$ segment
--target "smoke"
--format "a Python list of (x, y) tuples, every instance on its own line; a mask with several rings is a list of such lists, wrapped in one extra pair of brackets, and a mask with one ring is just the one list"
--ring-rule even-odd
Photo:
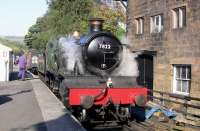
[(115, 76), (132, 76), (137, 77), (139, 73), (138, 68), (138, 64), (136, 59), (139, 54), (137, 53), (132, 53), (129, 48), (130, 43), (129, 42), (127, 38), (126, 37), (122, 37), (121, 39), (121, 43), (123, 43), (123, 47), (122, 58), (121, 64), (119, 66), (112, 74)]
[(69, 35), (69, 36), (59, 38), (59, 46), (60, 44), (62, 49), (63, 48), (64, 55), (66, 68), (67, 68), (67, 71), (77, 73), (82, 74), (84, 73), (82, 59), (81, 61), (82, 55), (81, 49), (80, 45), (78, 45), (77, 41), (74, 37)]
[[(87, 72), (85, 68), (82, 56), (82, 51), (81, 47), (78, 43), (78, 40), (76, 39), (72, 36), (68, 35), (69, 36), (61, 37), (58, 40), (59, 47), (60, 46), (63, 53), (64, 59), (64, 60), (66, 60), (61, 62), (65, 62), (65, 67), (64, 67), (69, 74), (73, 73), (84, 74)], [(129, 48), (129, 44), (130, 44), (126, 38), (127, 37), (125, 37), (121, 39), (121, 41), (123, 44), (123, 51), (121, 55), (122, 55), (122, 60), (120, 64), (110, 75), (113, 76), (132, 76), (137, 77), (139, 72), (138, 69), (138, 65), (136, 59), (136, 57), (140, 54), (136, 53), (132, 53)]]

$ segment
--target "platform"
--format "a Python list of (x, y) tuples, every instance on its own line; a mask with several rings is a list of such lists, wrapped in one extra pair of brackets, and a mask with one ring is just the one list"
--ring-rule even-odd
[(38, 79), (34, 79), (32, 80), (20, 81), (4, 82), (0, 82), (0, 131), (86, 131), (80, 124), (65, 108), (62, 104), (46, 86), (43, 82)]

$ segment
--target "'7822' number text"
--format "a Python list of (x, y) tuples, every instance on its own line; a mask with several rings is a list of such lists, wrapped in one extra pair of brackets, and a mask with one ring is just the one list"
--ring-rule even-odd
[(102, 49), (111, 49), (111, 45), (109, 44), (99, 44), (99, 48)]

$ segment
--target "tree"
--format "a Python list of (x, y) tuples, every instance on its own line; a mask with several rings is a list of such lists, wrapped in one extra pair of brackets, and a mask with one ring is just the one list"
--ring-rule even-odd
[(115, 34), (118, 30), (117, 23), (118, 20), (125, 20), (125, 18), (122, 13), (114, 11), (104, 6), (100, 6), (92, 0), (48, 0), (49, 9), (48, 10), (44, 16), (40, 18), (38, 18), (36, 24), (30, 27), (28, 33), (25, 37), (25, 41), (26, 45), (30, 48), (34, 48), (36, 49), (43, 50), (48, 42), (50, 40), (54, 38), (59, 35), (66, 34), (70, 34), (74, 32), (79, 30), (80, 34), (84, 34), (89, 30), (88, 27), (88, 19), (92, 17), (100, 17), (104, 19), (105, 19), (104, 29), (110, 31)]
[(9, 47), (13, 50), (14, 54), (15, 54), (19, 55), (20, 54), (22, 50), (26, 52), (27, 49), (24, 44), (18, 42), (7, 40), (3, 38), (0, 38), (0, 43), (2, 43), (4, 45)]

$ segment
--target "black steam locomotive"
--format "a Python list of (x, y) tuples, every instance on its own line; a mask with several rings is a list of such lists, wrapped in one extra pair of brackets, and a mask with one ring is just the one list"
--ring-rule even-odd
[(48, 43), (46, 50), (42, 58), (39, 58), (39, 71), (44, 77), (44, 79), (52, 91), (58, 93), (66, 107), (81, 121), (111, 121), (117, 121), (119, 122), (126, 121), (133, 117), (132, 108), (136, 107), (143, 108), (146, 102), (147, 90), (145, 87), (137, 86), (136, 79), (134, 76), (119, 75), (118, 71), (120, 71), (119, 67), (123, 58), (123, 46), (119, 40), (115, 36), (110, 33), (102, 31), (103, 21), (102, 19), (90, 19), (90, 32), (79, 39), (72, 37), (60, 37), (57, 39)]

